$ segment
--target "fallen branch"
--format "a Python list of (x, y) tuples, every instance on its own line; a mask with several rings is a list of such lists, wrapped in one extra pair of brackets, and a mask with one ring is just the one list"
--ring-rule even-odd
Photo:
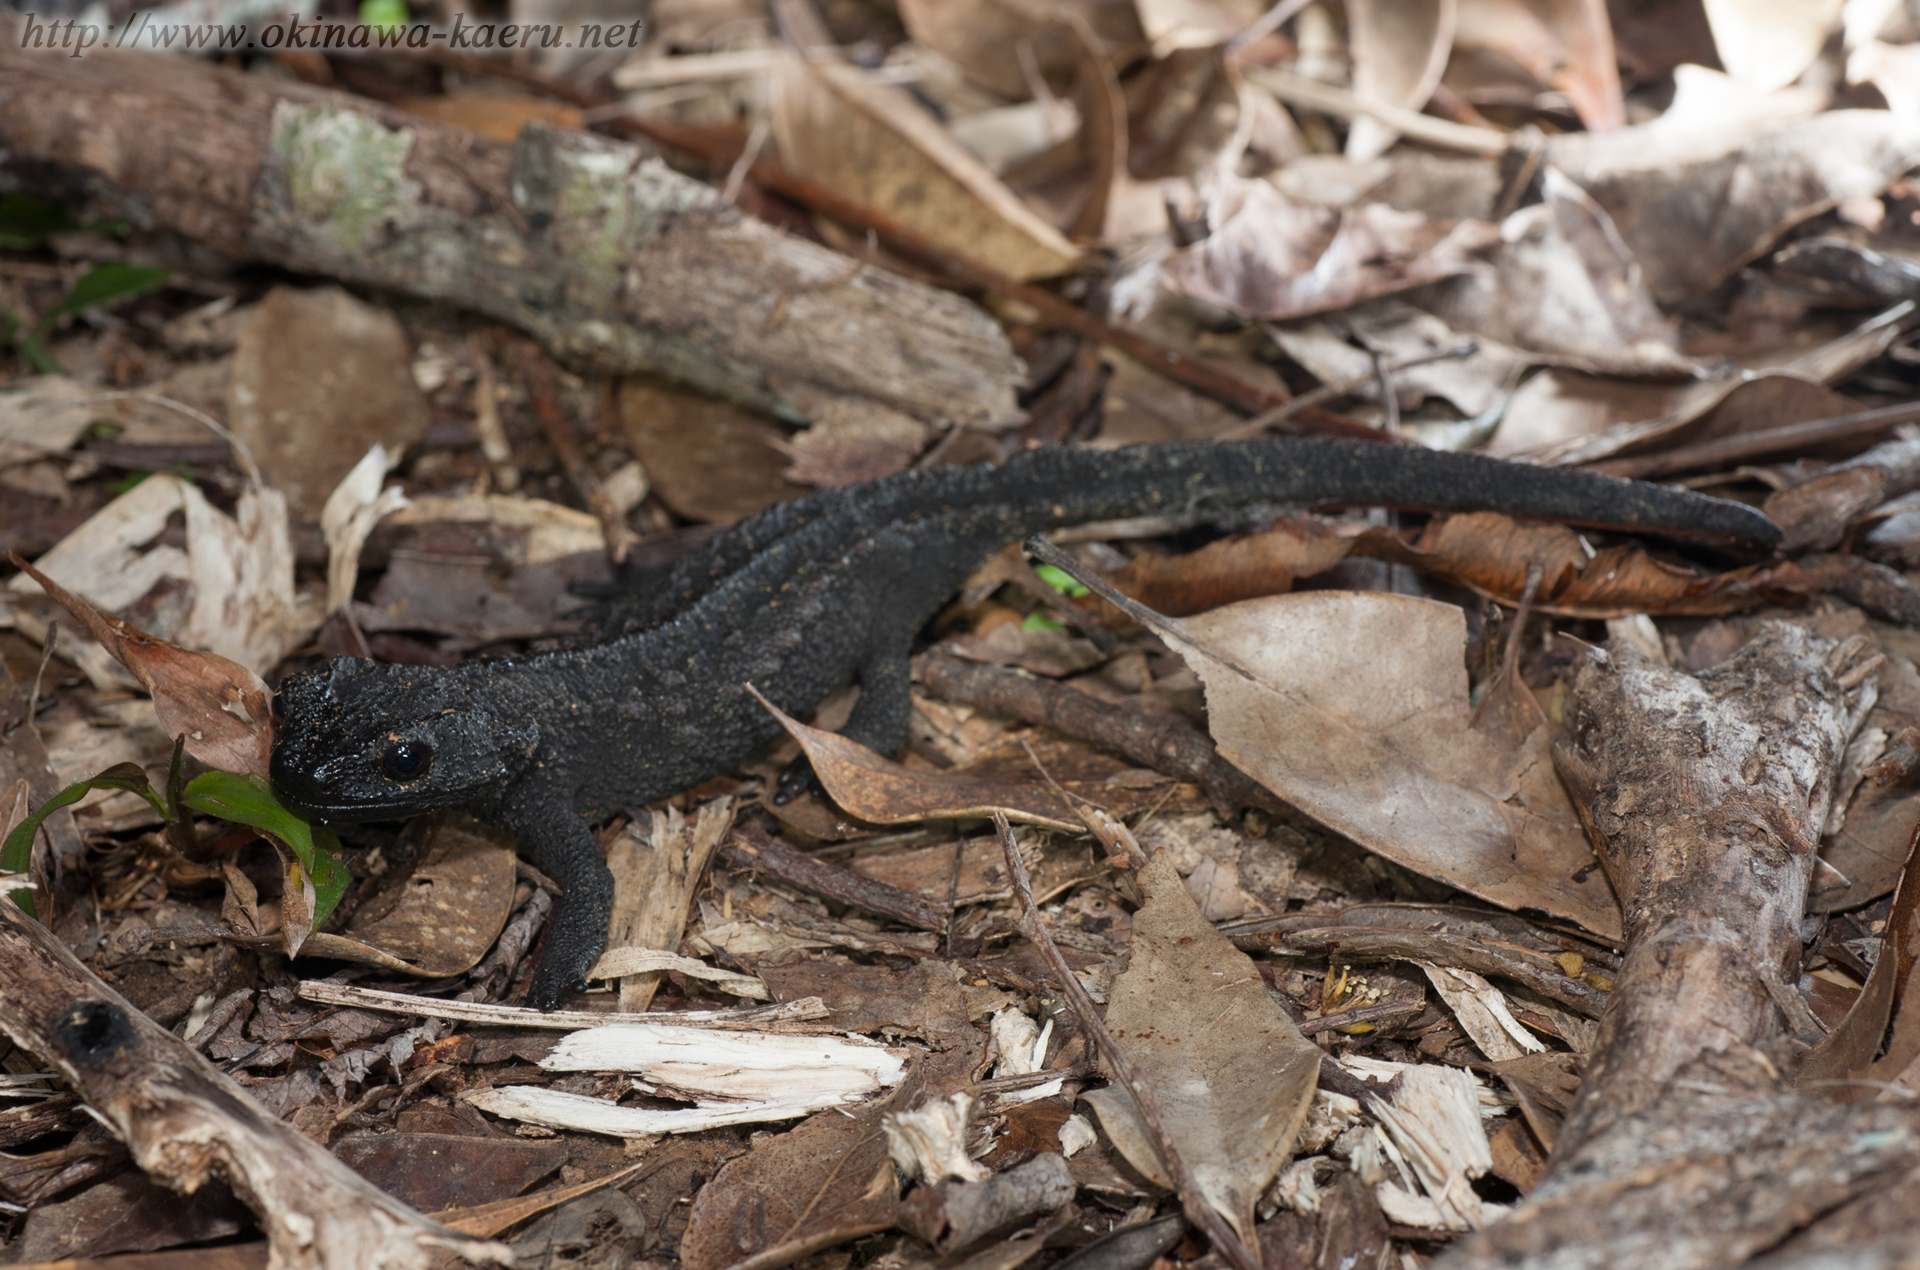
[(1770, 623), (1743, 650), (1697, 678), (1650, 664), (1622, 648), (1595, 654), (1579, 670), (1565, 710), (1573, 742), (1556, 750), (1556, 762), (1621, 900), (1628, 945), (1579, 1095), (1556, 1141), (1544, 1180), (1511, 1218), (1456, 1245), (1438, 1264), (1445, 1267), (1630, 1266), (1648, 1268), (1731, 1266), (1773, 1246), (1794, 1229), (1920, 1162), (1915, 1109), (1891, 1105), (1834, 1106), (1791, 1091), (1784, 1072), (1791, 1054), (1820, 1035), (1797, 986), (1804, 900), (1846, 742), (1873, 703), (1875, 658), (1864, 639), (1837, 645), (1798, 626)]
[(44, 928), (9, 903), (0, 904), (0, 1031), (60, 1074), (125, 1143), (137, 1164), (154, 1180), (188, 1195), (217, 1175), (254, 1211), (267, 1234), (274, 1270), (426, 1270), (446, 1250), (474, 1261), (511, 1264), (511, 1253), (503, 1245), (458, 1234), (425, 1217), (360, 1177), (316, 1143), (264, 1112), (243, 1089), (179, 1039), (153, 1022), (87, 969)]
[(11, 23), (0, 26), (0, 166), (29, 172), (35, 189), (51, 189), (60, 179), (137, 223), (163, 226), (231, 255), (451, 302), (531, 332), (564, 361), (601, 373), (658, 372), (758, 408), (802, 418), (849, 397), (943, 425), (1012, 419), (1020, 369), (1004, 334), (985, 312), (965, 299), (874, 267), (850, 276), (846, 257), (743, 216), (709, 189), (631, 146), (590, 135), (530, 125), (512, 146), (345, 94), (175, 59), (109, 50), (74, 59), (26, 51)]
[[(1198, 392), (1253, 414), (1288, 406), (1292, 399), (1284, 391), (1242, 378), (1129, 329), (1118, 326), (1044, 288), (1025, 283), (893, 217), (789, 171), (774, 158), (755, 157), (743, 173), (760, 186), (851, 230), (872, 233), (892, 248), (966, 284), (985, 288), (1032, 307), (1048, 322), (1118, 350), (1163, 375)], [(693, 127), (655, 118), (620, 113), (600, 125), (617, 133), (643, 137), (725, 171), (743, 158), (741, 139), (722, 129)], [(604, 110), (613, 104), (608, 99), (528, 73), (505, 60), (479, 57), (446, 50), (431, 50), (421, 59), (473, 73), (510, 79), (584, 109)], [(1287, 412), (1305, 430), (1391, 443), (1392, 438), (1381, 431), (1307, 402)]]

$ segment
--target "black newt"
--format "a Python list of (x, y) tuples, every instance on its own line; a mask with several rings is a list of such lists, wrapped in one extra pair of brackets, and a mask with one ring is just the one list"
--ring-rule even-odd
[(1263, 503), (1382, 505), (1439, 510), (1468, 509), (1772, 545), (1780, 530), (1746, 505), (1644, 483), (1464, 455), (1347, 441), (1266, 438), (1248, 442), (1151, 445), (1108, 451), (1049, 448), (1025, 452), (997, 468), (934, 468), (807, 496), (775, 507), (728, 530), (608, 613), (600, 644), (439, 669), (340, 659), (291, 676), (282, 685), (271, 776), (286, 800), (309, 817), (337, 821), (390, 819), (442, 807), (461, 808), (509, 829), (534, 862), (566, 889), (530, 995), (544, 1009), (581, 981), (605, 944), (613, 882), (589, 826), (621, 809), (675, 794), (753, 757), (780, 734), (779, 726), (744, 690), (750, 682), (785, 712), (803, 717), (831, 692), (856, 679), (862, 690), (844, 734), (886, 755), (902, 747), (909, 718), (909, 651), (915, 634), (981, 562), (1007, 544), (1063, 526), (1160, 512), (1193, 518)]

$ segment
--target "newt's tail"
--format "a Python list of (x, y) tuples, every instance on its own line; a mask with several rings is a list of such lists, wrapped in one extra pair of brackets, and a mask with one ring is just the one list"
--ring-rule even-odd
[(1003, 495), (1023, 486), (1012, 501), (1029, 506), (1036, 520), (1056, 525), (1164, 512), (1195, 514), (1264, 502), (1321, 505), (1343, 504), (1439, 511), (1483, 510), (1602, 528), (1724, 540), (1769, 547), (1780, 541), (1781, 529), (1759, 510), (1744, 504), (1670, 487), (1576, 470), (1521, 463), (1484, 456), (1337, 439), (1276, 438), (1238, 442), (1154, 444), (1106, 452), (1052, 448), (1031, 451), (1009, 461), (997, 474)]

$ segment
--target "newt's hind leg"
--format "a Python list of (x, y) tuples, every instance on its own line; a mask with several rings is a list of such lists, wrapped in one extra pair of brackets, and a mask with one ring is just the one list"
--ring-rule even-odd
[[(871, 657), (858, 672), (860, 693), (841, 735), (889, 758), (899, 753), (905, 743), (911, 708), (910, 666), (907, 648), (903, 643)], [(825, 795), (808, 758), (802, 753), (780, 774), (774, 802), (784, 803), (809, 793)]]

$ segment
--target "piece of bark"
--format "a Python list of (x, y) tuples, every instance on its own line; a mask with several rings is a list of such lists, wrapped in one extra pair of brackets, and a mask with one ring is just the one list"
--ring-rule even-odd
[(903, 1204), (901, 1224), (941, 1254), (950, 1255), (979, 1244), (993, 1235), (1005, 1236), (1021, 1226), (1061, 1208), (1073, 1200), (1075, 1185), (1063, 1156), (1047, 1152), (1005, 1172), (974, 1182), (950, 1180), (916, 1190)]
[(1228, 811), (1249, 807), (1281, 811), (1278, 799), (1216, 754), (1212, 740), (1179, 716), (1118, 708), (1073, 688), (1034, 676), (934, 653), (918, 659), (915, 669), (920, 682), (932, 696), (1001, 714), (1089, 742), (1156, 771), (1199, 784), (1215, 806)]
[[(725, 836), (733, 817), (733, 801), (728, 797), (704, 803), (691, 822), (673, 808), (653, 811), (648, 820), (631, 823), (609, 846), (605, 855), (615, 879), (615, 901), (605, 953), (631, 948), (677, 951), (683, 937), (693, 892), (699, 887), (714, 849)], [(648, 971), (620, 977), (619, 1011), (638, 1014), (647, 1011), (666, 972)]]
[(232, 1079), (138, 1010), (86, 968), (43, 927), (9, 904), (0, 903), (0, 1031), (60, 1075), (122, 1140), (151, 1179), (188, 1194), (217, 1174), (254, 1210), (269, 1238), (273, 1270), (426, 1269), (446, 1250), (478, 1261), (511, 1263), (505, 1246), (456, 1234), (376, 1189), (311, 1140), (264, 1112)]
[(1020, 368), (1003, 333), (982, 309), (959, 297), (852, 260), (737, 213), (713, 189), (676, 173), (634, 146), (532, 124), (511, 146), (356, 97), (183, 60), (107, 50), (86, 58), (51, 58), (21, 48), (16, 27), (0, 23), (0, 167), (29, 173), (36, 189), (89, 197), (138, 223), (162, 225), (228, 254), (459, 304), (529, 331), (565, 362), (600, 373), (657, 372), (760, 409), (798, 418), (781, 383), (799, 385), (814, 399), (867, 399), (941, 425), (1012, 420)]
[(1788, 556), (1804, 550), (1828, 550), (1840, 542), (1849, 526), (1860, 516), (1890, 499), (1920, 487), (1920, 439), (1887, 441), (1850, 460), (1830, 466), (1806, 480), (1772, 493), (1762, 508), (1784, 530), (1779, 550)]
[(1564, 712), (1573, 741), (1556, 749), (1556, 762), (1622, 901), (1628, 946), (1581, 1090), (1559, 1133), (1543, 1181), (1513, 1217), (1462, 1242), (1437, 1262), (1442, 1267), (1586, 1266), (1691, 1267), (1738, 1265), (1807, 1221), (1920, 1162), (1920, 1116), (1904, 1105), (1833, 1106), (1793, 1093), (1784, 1076), (1795, 1043), (1813, 1040), (1818, 1030), (1797, 990), (1800, 921), (1819, 838), (1847, 741), (1871, 705), (1873, 660), (1865, 639), (1837, 645), (1800, 627), (1767, 622), (1749, 645), (1697, 678), (1653, 665), (1618, 646), (1580, 667)]

